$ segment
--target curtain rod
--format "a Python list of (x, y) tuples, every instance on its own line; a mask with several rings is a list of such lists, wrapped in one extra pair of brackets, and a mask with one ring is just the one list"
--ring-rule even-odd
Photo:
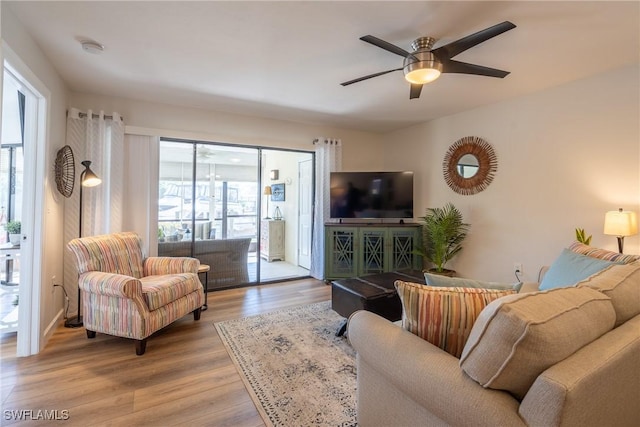
[[(83, 118), (87, 117), (87, 113), (83, 112), (78, 112), (78, 117)], [(113, 116), (111, 115), (103, 115), (104, 118), (107, 119), (113, 120)], [(101, 116), (98, 114), (92, 113), (92, 118), (98, 118)], [(124, 117), (122, 116), (120, 116), (120, 118), (123, 122), (124, 121)], [(67, 109), (66, 115), (68, 116), (69, 112)]]
[[(81, 112), (78, 113), (78, 114), (80, 118), (85, 118), (87, 115), (87, 113)], [(104, 119), (109, 119), (113, 120), (113, 116), (111, 115), (103, 115)], [(92, 114), (92, 118), (98, 118), (101, 116), (98, 114), (94, 114), (96, 113)], [(122, 116), (119, 117), (121, 118), (119, 119), (124, 120), (124, 117)]]
[[(331, 145), (335, 144), (338, 145), (338, 141), (335, 139), (326, 139), (326, 137), (323, 141), (326, 144), (330, 144)], [(312, 142), (314, 145), (319, 143), (322, 142), (319, 138), (315, 138)]]

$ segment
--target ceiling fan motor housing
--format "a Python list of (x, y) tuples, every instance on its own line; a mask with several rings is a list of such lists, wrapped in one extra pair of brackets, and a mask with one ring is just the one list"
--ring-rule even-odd
[[(411, 45), (414, 51), (403, 60), (403, 71), (405, 76), (416, 70), (437, 70), (436, 77), (441, 73), (443, 69), (442, 64), (431, 51), (432, 47), (435, 42), (435, 39), (430, 37), (422, 37), (415, 40)], [(423, 82), (415, 82), (418, 83), (425, 83)]]

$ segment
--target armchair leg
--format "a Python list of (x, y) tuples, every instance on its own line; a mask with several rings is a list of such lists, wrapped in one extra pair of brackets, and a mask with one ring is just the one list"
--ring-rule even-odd
[(86, 330), (87, 338), (90, 339), (95, 338), (96, 336), (96, 332), (94, 331)]
[(146, 338), (141, 340), (136, 340), (136, 355), (140, 356), (144, 354), (146, 349), (146, 342), (147, 342)]
[(196, 321), (200, 320), (202, 308), (200, 307), (193, 311), (194, 320)]

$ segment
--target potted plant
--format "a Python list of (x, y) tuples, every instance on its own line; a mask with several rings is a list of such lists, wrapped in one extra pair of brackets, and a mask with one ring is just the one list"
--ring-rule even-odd
[(429, 272), (451, 276), (455, 275), (455, 271), (445, 269), (446, 263), (459, 253), (462, 249), (462, 242), (466, 237), (470, 225), (463, 222), (462, 213), (451, 203), (449, 203), (442, 208), (428, 208), (425, 216), (420, 218), (422, 223), (422, 248), (415, 252), (434, 265)]
[(590, 245), (590, 244), (592, 237), (590, 234), (587, 238), (585, 230), (580, 228), (576, 228), (575, 230), (576, 238), (577, 241), (586, 245)]
[(5, 230), (9, 233), (9, 237), (11, 244), (15, 246), (20, 244), (21, 222), (19, 221), (13, 220), (8, 222), (7, 222), (5, 226)]

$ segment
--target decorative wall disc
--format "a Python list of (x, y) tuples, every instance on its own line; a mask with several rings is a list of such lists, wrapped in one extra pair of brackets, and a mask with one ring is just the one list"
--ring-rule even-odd
[(463, 195), (472, 195), (480, 192), (487, 188), (492, 181), (497, 170), (497, 157), (491, 145), (486, 141), (481, 138), (473, 136), (468, 136), (460, 139), (450, 146), (444, 158), (443, 165), (443, 172), (446, 183), (456, 192)]
[(72, 195), (75, 182), (75, 164), (73, 152), (69, 145), (66, 145), (57, 152), (55, 163), (55, 180), (58, 191), (64, 196), (68, 198)]

